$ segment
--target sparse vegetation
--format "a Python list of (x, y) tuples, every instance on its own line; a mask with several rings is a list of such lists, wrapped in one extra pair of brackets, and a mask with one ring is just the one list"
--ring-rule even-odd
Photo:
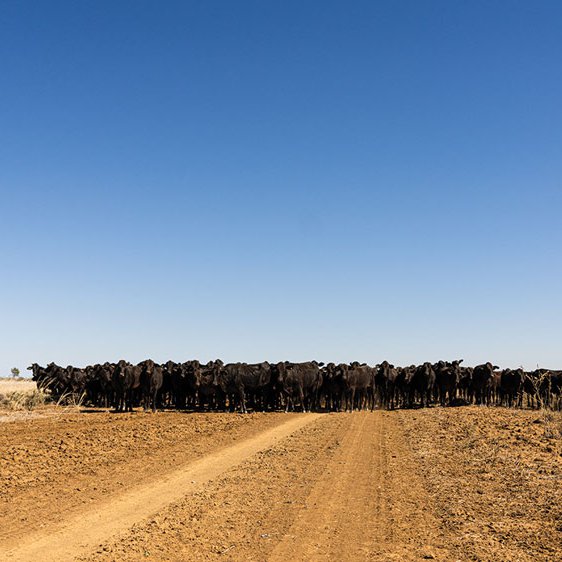
[(541, 410), (541, 420), (543, 424), (544, 428), (544, 433), (545, 437), (552, 439), (562, 439), (562, 411), (556, 411), (543, 407)]
[(63, 406), (67, 408), (79, 408), (83, 406), (86, 396), (86, 392), (82, 392), (79, 396), (71, 392), (68, 392), (61, 395), (56, 402), (56, 406)]
[(26, 410), (31, 411), (48, 402), (49, 396), (43, 390), (37, 389), (30, 391), (18, 391), (8, 392), (4, 394), (0, 394), (0, 407), (10, 410), (17, 411)]

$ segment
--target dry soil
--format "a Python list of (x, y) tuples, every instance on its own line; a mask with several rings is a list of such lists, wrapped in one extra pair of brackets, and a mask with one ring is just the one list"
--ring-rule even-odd
[(163, 412), (155, 414), (67, 413), (0, 425), (0, 560), (171, 561), (200, 560), (377, 560), (481, 560), (562, 561), (562, 449), (558, 418), (537, 412), (494, 408), (469, 407), (345, 414), (194, 414)]

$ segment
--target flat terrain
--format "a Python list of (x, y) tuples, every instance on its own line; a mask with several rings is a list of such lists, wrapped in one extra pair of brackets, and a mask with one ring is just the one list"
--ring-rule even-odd
[(171, 412), (125, 414), (64, 412), (0, 425), (0, 560), (81, 560), (88, 561), (183, 560), (475, 560), (552, 561), (562, 559), (562, 440), (559, 433), (560, 416), (548, 417), (536, 411), (470, 407), (345, 414), (191, 414)]
[(36, 383), (30, 379), (14, 379), (0, 378), (0, 395), (4, 395), (13, 392), (30, 392), (36, 389)]

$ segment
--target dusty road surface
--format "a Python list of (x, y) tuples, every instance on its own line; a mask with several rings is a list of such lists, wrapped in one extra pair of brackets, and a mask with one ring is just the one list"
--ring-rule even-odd
[(562, 560), (562, 446), (556, 433), (558, 418), (547, 419), (535, 411), (471, 408), (341, 414), (190, 414), (170, 412), (116, 415), (104, 412), (76, 413), (2, 425), (0, 433), (0, 560), (85, 560), (89, 561), (132, 560), (377, 560)]

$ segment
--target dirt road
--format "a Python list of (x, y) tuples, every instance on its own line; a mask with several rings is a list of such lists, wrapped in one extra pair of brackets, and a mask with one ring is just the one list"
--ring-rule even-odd
[[(415, 469), (415, 465), (402, 432), (391, 415), (381, 412), (361, 412), (353, 414), (324, 415), (297, 433), (224, 474), (217, 482), (210, 483), (204, 494), (192, 496), (169, 507), (148, 523), (142, 523), (117, 541), (104, 545), (90, 560), (138, 560), (140, 554), (160, 560), (205, 560), (209, 559), (286, 561), (291, 560), (418, 560), (432, 557), (449, 558), (435, 531), (437, 525), (431, 514), (431, 502)], [(408, 479), (402, 478), (405, 470), (410, 472)]]
[(4, 553), (5, 559), (15, 561), (42, 560), (43, 562), (73, 560), (95, 548), (99, 543), (123, 532), (133, 525), (153, 515), (171, 503), (189, 494), (209, 481), (262, 450), (275, 445), (275, 443), (318, 418), (319, 414), (292, 417), (280, 425), (260, 433), (256, 436), (220, 450), (172, 472), (164, 475), (156, 482), (135, 487), (103, 503), (88, 511), (61, 523), (58, 529), (28, 535), (19, 541), (17, 546)]
[[(548, 437), (536, 412), (472, 408), (416, 411), (310, 415), (256, 414), (250, 415), (161, 413), (155, 416), (94, 414), (13, 424), (10, 434), (0, 432), (0, 480), (4, 510), (0, 515), (0, 560), (164, 561), (207, 560), (344, 560), (554, 560), (562, 558), (561, 498), (562, 450), (558, 441)], [(36, 476), (23, 478), (32, 469)], [(4, 471), (11, 466), (12, 478)]]
[[(383, 414), (361, 412), (348, 417), (340, 448), (330, 461), (307, 498), (305, 508), (300, 512), (292, 526), (270, 555), (272, 561), (300, 560), (304, 561), (315, 560), (403, 560), (409, 558), (421, 559), (425, 556), (434, 556), (437, 547), (428, 533), (435, 525), (429, 510), (422, 508), (431, 504), (414, 472), (406, 479), (396, 476), (411, 467), (412, 462), (401, 435)], [(393, 462), (399, 455), (400, 467)], [(407, 534), (401, 533), (406, 528)]]

